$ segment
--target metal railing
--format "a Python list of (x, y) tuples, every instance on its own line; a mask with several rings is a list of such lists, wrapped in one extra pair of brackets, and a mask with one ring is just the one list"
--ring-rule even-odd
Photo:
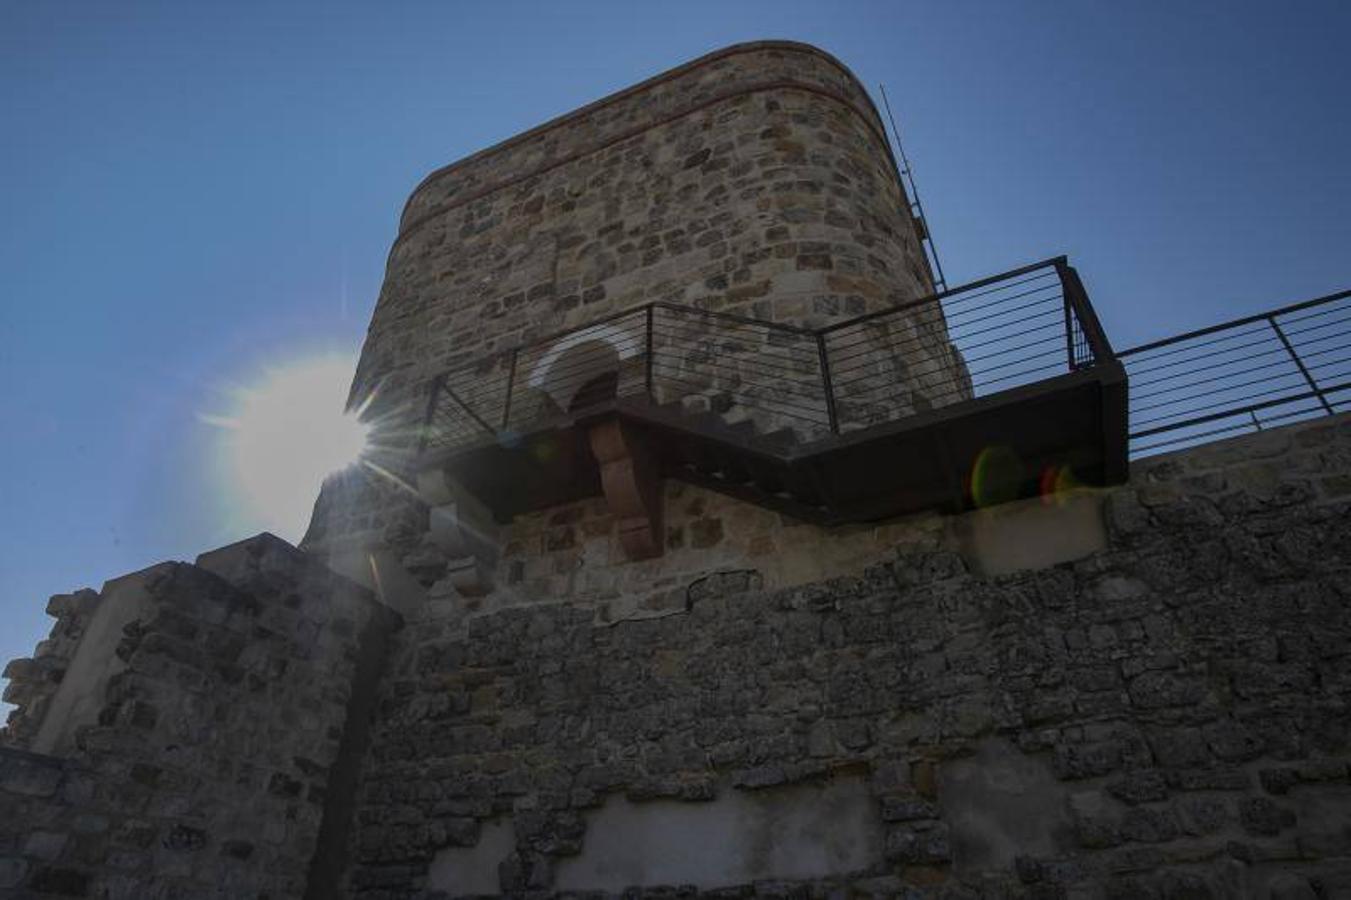
[(595, 403), (615, 397), (643, 396), (658, 404), (680, 404), (683, 411), (713, 413), (728, 420), (751, 419), (761, 431), (788, 429), (801, 440), (851, 431), (1077, 371), (1114, 357), (1076, 273), (1061, 256), (927, 297), (814, 329), (661, 302), (649, 303), (486, 358), (473, 365), (443, 373), (433, 380), (425, 415), (422, 450), (438, 450), (543, 428)]
[(1130, 380), (1130, 453), (1135, 457), (1186, 447), (1222, 437), (1351, 409), (1351, 291), (1344, 291), (1259, 314), (1245, 317), (1132, 348), (1119, 353)]

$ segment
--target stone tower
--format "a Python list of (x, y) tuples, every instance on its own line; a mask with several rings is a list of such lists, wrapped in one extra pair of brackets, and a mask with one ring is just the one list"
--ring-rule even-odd
[[(482, 508), (500, 491), (489, 477), (462, 484), (463, 461), (432, 465), (419, 450), (530, 431), (599, 387), (608, 396), (642, 392), (655, 403), (752, 425), (756, 436), (776, 430), (803, 441), (842, 431), (967, 397), (961, 360), (947, 340), (941, 309), (933, 305), (837, 334), (855, 377), (831, 411), (821, 385), (826, 342), (804, 333), (929, 296), (935, 291), (926, 255), (877, 112), (858, 80), (833, 57), (807, 44), (764, 42), (726, 47), (435, 171), (415, 189), (405, 208), (352, 390), (353, 406), (372, 400), (379, 468), (393, 477), (347, 479), (326, 489), (304, 546), (354, 573), (379, 557), (426, 575), (448, 554), (456, 584), (474, 594), (510, 585), (535, 595), (588, 594), (609, 602), (615, 592), (551, 574), (536, 578), (539, 559), (513, 549), (513, 512), (535, 512), (569, 497), (546, 485), (535, 500), (485, 518)], [(608, 496), (643, 523), (625, 537), (631, 559), (661, 555), (669, 536), (655, 532), (670, 486), (652, 472)], [(709, 571), (769, 550), (732, 541), (698, 565)], [(542, 461), (532, 476), (547, 481), (595, 481), (595, 477)], [(626, 461), (636, 434), (627, 428), (612, 450)], [(706, 527), (697, 539), (701, 552), (723, 542)], [(429, 415), (429, 401), (446, 405), (448, 416)]]

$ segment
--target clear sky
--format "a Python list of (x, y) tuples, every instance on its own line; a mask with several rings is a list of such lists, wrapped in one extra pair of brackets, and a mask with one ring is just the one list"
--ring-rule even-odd
[(791, 2), (313, 3), (0, 2), (0, 377), (5, 403), (0, 435), (0, 661), (27, 654), (46, 632), (45, 597), (236, 540), (264, 528), (221, 463), (221, 431), (208, 420), (229, 403), (231, 386), (254, 384), (266, 369), (323, 353), (355, 354), (365, 331), (404, 198), (429, 170), (727, 43), (771, 37), (813, 42), (837, 55), (871, 88), (886, 83), (951, 284), (1064, 252), (1078, 265), (1110, 336), (1119, 347), (1351, 285), (1351, 2)]

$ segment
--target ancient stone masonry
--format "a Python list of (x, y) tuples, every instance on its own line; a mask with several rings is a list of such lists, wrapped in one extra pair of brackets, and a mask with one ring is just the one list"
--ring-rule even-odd
[[(1067, 421), (1120, 451), (1107, 488), (1078, 487), (1073, 466), (1110, 467), (1096, 442), (1051, 458), (1053, 439), (1036, 430), (1028, 466), (1000, 435), (1016, 417), (974, 420), (1005, 400), (975, 390), (937, 303), (906, 306), (933, 286), (876, 114), (859, 83), (834, 58), (807, 46), (773, 42), (731, 46), (431, 174), (408, 201), (351, 395), (374, 418), (376, 444), (359, 467), (329, 479), (301, 550), (267, 534), (51, 599), (52, 637), (4, 669), (14, 710), (0, 738), (0, 897), (436, 900), (470, 896), (626, 898), (1351, 898), (1351, 415), (1331, 416), (1135, 462), (1125, 485), (1126, 381), (1065, 258), (1035, 264), (1074, 289), (1051, 301), (1067, 345), (1058, 394), (1028, 383), (1011, 392), (1051, 426)], [(822, 456), (867, 445), (835, 467), (773, 469), (762, 403), (821, 386), (828, 349), (861, 361), (830, 422)], [(439, 387), (463, 388), (472, 427), (475, 396), (506, 384), (470, 451), (416, 453)], [(980, 491), (947, 440), (960, 431), (1008, 465), (1010, 490)], [(824, 480), (858, 467), (857, 517), (824, 517)], [(911, 473), (918, 515), (877, 506), (877, 472)], [(669, 397), (632, 346), (682, 347)], [(568, 421), (538, 445), (512, 430), (514, 415)], [(744, 314), (739, 334), (713, 334), (702, 324), (713, 311)], [(912, 433), (913, 420), (941, 424), (912, 444), (867, 442)], [(756, 381), (752, 369), (774, 353), (787, 373)], [(689, 442), (690, 460), (666, 454), (654, 435)], [(646, 379), (643, 408), (617, 392)], [(569, 454), (571, 481), (550, 478), (550, 467)], [(828, 333), (803, 331), (891, 308)], [(756, 492), (722, 477), (740, 463)], [(474, 466), (497, 498), (467, 488)], [(736, 451), (702, 473), (696, 456)], [(934, 447), (940, 467), (916, 465)]]
[[(37, 692), (25, 681), (0, 764), (0, 896), (428, 898), (478, 894), (631, 896), (1344, 897), (1351, 888), (1351, 797), (1348, 694), (1351, 689), (1351, 420), (1343, 415), (1137, 463), (1130, 485), (948, 517), (927, 514), (838, 535), (830, 548), (811, 526), (744, 518), (732, 502), (686, 488), (674, 529), (713, 560), (714, 571), (683, 570), (647, 617), (617, 617), (583, 598), (542, 596), (510, 607), (427, 600), (404, 625), (360, 588), (269, 536), (131, 575), (53, 603), (57, 639), (15, 670), (52, 672)], [(780, 552), (731, 568), (743, 541), (822, 545), (814, 572), (774, 564)], [(599, 511), (551, 528), (602, 532)]]
[[(818, 326), (933, 292), (931, 275), (876, 112), (861, 85), (840, 63), (813, 47), (776, 42), (733, 46), (626, 90), (431, 174), (414, 192), (404, 213), (353, 387), (354, 404), (374, 393), (386, 469), (400, 473), (407, 462), (400, 450), (415, 443), (432, 376), (476, 363), (456, 385), (472, 393), (475, 384), (502, 377), (500, 352), (655, 300), (742, 314), (773, 322)], [(334, 485), (319, 504), (305, 547), (332, 553), (383, 541), (403, 553), (415, 546), (422, 525), (417, 501), (396, 488)], [(894, 385), (896, 365), (915, 371), (916, 398), (889, 402), (919, 403), (961, 374), (933, 307), (892, 326), (922, 337), (907, 362), (879, 353), (877, 377)], [(746, 390), (735, 370), (715, 376), (691, 353), (674, 370), (689, 401), (728, 412), (727, 391)], [(817, 347), (788, 340), (779, 348), (794, 365), (779, 381), (818, 384)], [(720, 348), (724, 359), (753, 367), (764, 341), (783, 337), (748, 331)], [(675, 318), (658, 326), (673, 341), (705, 325)], [(542, 383), (517, 403), (568, 400)], [(877, 416), (879, 400), (847, 408), (850, 423)], [(625, 354), (624, 321), (603, 335)], [(861, 351), (887, 335), (864, 333)], [(529, 355), (521, 364), (527, 374), (541, 361)]]
[[(643, 884), (642, 895), (829, 896), (844, 888), (874, 896), (1029, 897), (1341, 897), (1351, 892), (1351, 716), (1351, 579), (1351, 421), (1344, 417), (1166, 456), (1137, 465), (1131, 485), (1096, 495), (1109, 539), (1079, 560), (1001, 575), (981, 574), (982, 558), (966, 537), (987, 511), (956, 520), (932, 519), (876, 529), (874, 563), (824, 581), (774, 591), (755, 569), (717, 573), (685, 584), (683, 609), (664, 617), (598, 627), (588, 606), (547, 602), (452, 621), (428, 618), (400, 633), (365, 770), (351, 881), (355, 897), (384, 898), (504, 892), (617, 891)], [(831, 828), (774, 831), (794, 801), (836, 810), (830, 821), (850, 835), (852, 850), (825, 854), (817, 872), (769, 851), (778, 845), (803, 858), (818, 852)], [(680, 865), (682, 846), (732, 817), (742, 856), (726, 860), (713, 851)]]
[[(275, 538), (266, 535), (201, 556), (197, 565), (170, 562), (111, 582), (100, 595), (90, 591), (55, 599), (56, 635), (25, 664), (59, 672), (52, 658), (68, 666), (53, 682), (72, 693), (37, 713), (35, 695), (15, 697), (21, 704), (0, 752), (0, 896), (157, 897), (300, 897), (305, 891), (311, 860), (317, 857), (324, 811), (348, 798), (332, 798), (353, 693), (363, 691), (352, 683), (370, 635), (395, 625), (364, 589), (343, 580)], [(87, 630), (76, 649), (66, 646), (76, 614)], [(100, 632), (98, 618), (116, 615), (121, 627)]]
[(10, 680), (4, 694), (4, 700), (17, 706), (16, 712), (7, 723), (7, 734), (10, 742), (25, 747), (34, 737), (48, 710), (53, 696), (62, 680), (99, 600), (99, 593), (87, 589), (71, 594), (50, 597), (46, 612), (57, 620), (48, 638), (38, 645), (33, 658), (17, 659), (9, 662), (2, 675)]

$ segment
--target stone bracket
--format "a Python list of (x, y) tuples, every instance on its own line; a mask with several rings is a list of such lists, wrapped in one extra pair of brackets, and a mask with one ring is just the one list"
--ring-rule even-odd
[(463, 596), (480, 596), (493, 590), (492, 580), (500, 549), (498, 527), (487, 507), (441, 470), (431, 470), (418, 474), (419, 493), (429, 506), (429, 540), (447, 556), (447, 571), (440, 584), (448, 584)]
[(616, 419), (590, 426), (588, 433), (591, 449), (599, 464), (603, 491), (612, 514), (616, 520), (620, 545), (631, 561), (661, 556), (663, 548), (662, 480), (659, 466), (642, 432)]

